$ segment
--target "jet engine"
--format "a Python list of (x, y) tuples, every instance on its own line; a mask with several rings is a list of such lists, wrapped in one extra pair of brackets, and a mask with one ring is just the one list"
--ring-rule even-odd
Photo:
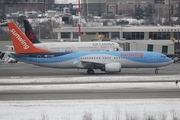
[(117, 62), (112, 62), (114, 63), (109, 63), (105, 64), (105, 66), (100, 70), (107, 72), (120, 72), (121, 70), (121, 64)]

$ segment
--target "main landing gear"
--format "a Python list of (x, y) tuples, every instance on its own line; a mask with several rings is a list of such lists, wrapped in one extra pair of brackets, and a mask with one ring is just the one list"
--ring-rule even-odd
[(90, 69), (87, 69), (87, 73), (90, 74), (94, 74), (94, 70), (92, 68), (88, 68)]
[(158, 70), (160, 70), (156, 68), (155, 70), (155, 74), (158, 74)]

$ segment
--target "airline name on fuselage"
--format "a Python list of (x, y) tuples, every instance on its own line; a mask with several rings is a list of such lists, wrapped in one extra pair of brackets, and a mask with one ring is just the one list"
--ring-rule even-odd
[(101, 42), (103, 43), (92, 43), (93, 46), (114, 46), (114, 43), (105, 43)]
[(29, 48), (29, 45), (27, 45), (26, 41), (22, 39), (20, 35), (13, 29), (9, 31), (18, 39), (18, 40), (23, 46), (23, 47), (25, 50)]
[(130, 56), (133, 57), (131, 56), (138, 57), (142, 58), (144, 55), (144, 53), (121, 53), (120, 56), (128, 56), (126, 57)]

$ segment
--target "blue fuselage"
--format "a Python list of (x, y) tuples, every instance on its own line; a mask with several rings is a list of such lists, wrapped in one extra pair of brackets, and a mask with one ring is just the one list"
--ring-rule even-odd
[[(86, 69), (95, 64), (99, 64), (100, 66), (106, 64), (114, 62), (116, 62), (120, 63), (122, 68), (155, 68), (165, 66), (170, 64), (174, 61), (171, 59), (167, 57), (163, 54), (155, 52), (135, 51), (117, 51), (115, 52), (67, 52), (54, 52), (40, 53), (20, 54), (11, 54), (11, 57), (20, 61), (27, 62), (25, 63), (35, 64), (40, 66), (56, 68), (82, 68)], [(98, 66), (97, 69), (99, 69)]]

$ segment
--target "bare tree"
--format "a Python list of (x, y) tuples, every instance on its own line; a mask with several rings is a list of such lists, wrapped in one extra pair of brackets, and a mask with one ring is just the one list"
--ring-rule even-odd
[(92, 117), (92, 113), (85, 112), (83, 116), (82, 120), (93, 120)]

